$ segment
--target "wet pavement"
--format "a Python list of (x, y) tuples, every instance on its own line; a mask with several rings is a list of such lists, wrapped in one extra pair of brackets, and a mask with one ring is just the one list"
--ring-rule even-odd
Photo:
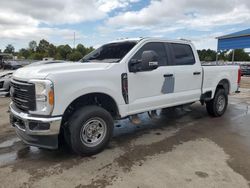
[(208, 116), (204, 106), (197, 103), (189, 107), (173, 109), (162, 112), (158, 119), (152, 120), (148, 118), (147, 114), (140, 115), (142, 122), (140, 126), (133, 125), (127, 120), (116, 122), (114, 137), (106, 150), (100, 153), (91, 157), (80, 157), (70, 153), (66, 150), (50, 151), (26, 146), (16, 137), (14, 132), (8, 122), (8, 106), (9, 99), (0, 97), (0, 187), (118, 187), (249, 187), (250, 173), (250, 89), (242, 89), (241, 93), (236, 95), (230, 96), (230, 103), (226, 114), (220, 118), (212, 118)]

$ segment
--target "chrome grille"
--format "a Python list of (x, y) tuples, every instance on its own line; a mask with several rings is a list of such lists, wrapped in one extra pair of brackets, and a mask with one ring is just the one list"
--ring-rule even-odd
[(30, 111), (34, 111), (36, 107), (35, 94), (35, 85), (31, 83), (21, 81), (13, 80), (11, 82), (11, 87), (10, 92), (11, 98), (16, 107), (25, 112)]

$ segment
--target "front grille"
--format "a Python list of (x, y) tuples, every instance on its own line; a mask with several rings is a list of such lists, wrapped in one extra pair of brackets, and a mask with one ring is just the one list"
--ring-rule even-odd
[(3, 88), (4, 82), (5, 81), (0, 81), (0, 89)]
[(33, 111), (36, 109), (35, 90), (35, 85), (31, 83), (24, 82), (15, 80), (12, 80), (11, 83), (11, 88), (10, 92), (11, 98), (16, 107), (25, 112), (32, 111)]

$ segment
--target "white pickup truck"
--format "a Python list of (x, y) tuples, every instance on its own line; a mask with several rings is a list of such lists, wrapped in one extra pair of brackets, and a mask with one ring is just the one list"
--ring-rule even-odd
[(206, 105), (207, 110), (210, 115), (216, 117), (223, 115), (226, 110), (228, 102), (228, 94), (238, 90), (241, 75), (239, 66), (201, 66), (196, 49), (191, 42), (183, 40), (166, 40), (150, 38), (142, 38), (140, 39), (130, 39), (115, 41), (104, 45), (87, 55), (77, 63), (64, 63), (21, 68), (14, 73), (11, 83), (10, 121), (18, 136), (27, 144), (43, 148), (56, 149), (59, 143), (59, 137), (64, 139), (74, 152), (81, 155), (90, 155), (101, 151), (108, 143), (112, 136), (114, 120), (130, 117), (136, 123), (136, 114), (147, 112), (153, 116), (155, 115), (155, 110), (188, 104), (198, 101)]

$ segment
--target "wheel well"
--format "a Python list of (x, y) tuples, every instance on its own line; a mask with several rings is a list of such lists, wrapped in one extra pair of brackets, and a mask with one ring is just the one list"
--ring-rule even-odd
[(230, 88), (230, 84), (228, 80), (226, 79), (224, 79), (220, 81), (216, 88), (216, 92), (218, 89), (224, 89), (225, 90), (227, 94), (229, 94)]
[(105, 109), (111, 114), (114, 119), (117, 119), (120, 115), (119, 116), (119, 111), (116, 103), (114, 99), (108, 95), (107, 94), (99, 93), (90, 93), (92, 94), (87, 94), (79, 97), (76, 99), (68, 106), (63, 115), (62, 121), (62, 125), (64, 125), (68, 120), (71, 115), (79, 108), (83, 106), (90, 105), (96, 105), (101, 107)]

